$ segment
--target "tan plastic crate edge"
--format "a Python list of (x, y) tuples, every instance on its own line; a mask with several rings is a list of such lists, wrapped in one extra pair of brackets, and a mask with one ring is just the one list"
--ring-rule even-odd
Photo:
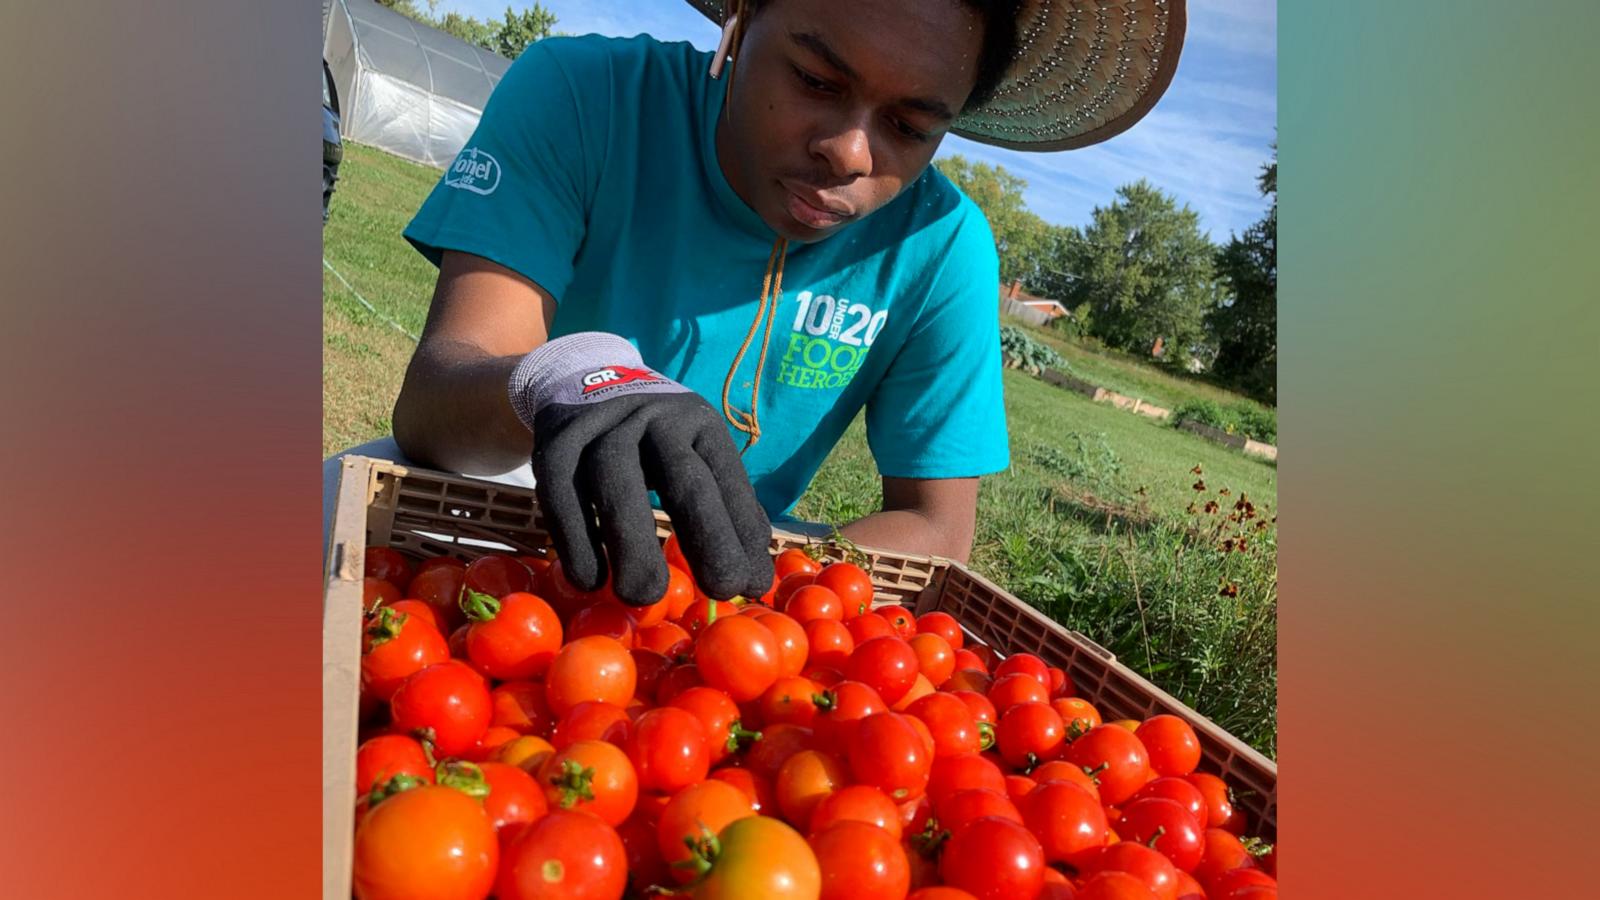
[(350, 800), (355, 792), (355, 757), (358, 722), (362, 596), (366, 528), (373, 460), (363, 457), (347, 457), (343, 462), (330, 541), (323, 614), (322, 657), (323, 721), (322, 799), (323, 807), (323, 895), (326, 900), (347, 900), (351, 896), (354, 808)]

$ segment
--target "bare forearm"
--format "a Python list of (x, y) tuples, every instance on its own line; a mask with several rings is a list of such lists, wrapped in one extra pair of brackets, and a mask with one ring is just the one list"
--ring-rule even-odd
[(491, 356), (470, 345), (442, 343), (436, 346), (420, 348), (410, 364), (393, 414), (394, 438), (407, 457), (423, 465), (466, 474), (499, 474), (529, 462), (533, 438), (511, 407), (507, 392), (508, 378), (522, 356)]
[(916, 510), (899, 509), (879, 511), (840, 527), (841, 534), (858, 544), (911, 554), (940, 556), (964, 562), (969, 558), (973, 537), (971, 532), (957, 533), (956, 529), (942, 526), (932, 518)]

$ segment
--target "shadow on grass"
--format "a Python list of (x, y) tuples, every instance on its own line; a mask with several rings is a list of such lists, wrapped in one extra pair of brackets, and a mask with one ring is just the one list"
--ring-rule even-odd
[(1041, 503), (1059, 518), (1077, 522), (1098, 534), (1125, 533), (1129, 531), (1146, 531), (1158, 523), (1158, 517), (1142, 497), (1132, 502), (1099, 496), (1091, 491), (1068, 484), (1062, 484), (1041, 490)]

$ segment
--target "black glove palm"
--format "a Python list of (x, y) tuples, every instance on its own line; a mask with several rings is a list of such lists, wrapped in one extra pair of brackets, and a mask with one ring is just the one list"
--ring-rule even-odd
[(581, 590), (595, 590), (606, 581), (608, 561), (615, 593), (626, 603), (641, 605), (656, 602), (665, 594), (668, 576), (647, 491), (656, 490), (699, 586), (711, 597), (760, 596), (769, 589), (774, 571), (770, 553), (771, 524), (758, 501), (724, 422), (705, 400), (677, 383), (645, 368), (632, 345), (613, 335), (583, 333), (557, 339), (530, 354), (511, 381), (512, 403), (534, 434), (533, 470), (537, 493), (566, 575)]

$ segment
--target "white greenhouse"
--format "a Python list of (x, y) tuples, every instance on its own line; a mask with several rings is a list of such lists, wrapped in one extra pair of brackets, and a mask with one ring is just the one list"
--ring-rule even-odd
[(329, 65), (339, 94), (342, 137), (352, 141), (373, 146), (407, 159), (441, 168), (446, 167), (473, 133), (488, 98), (511, 61), (386, 8), (372, 0), (325, 0), (323, 54)]

